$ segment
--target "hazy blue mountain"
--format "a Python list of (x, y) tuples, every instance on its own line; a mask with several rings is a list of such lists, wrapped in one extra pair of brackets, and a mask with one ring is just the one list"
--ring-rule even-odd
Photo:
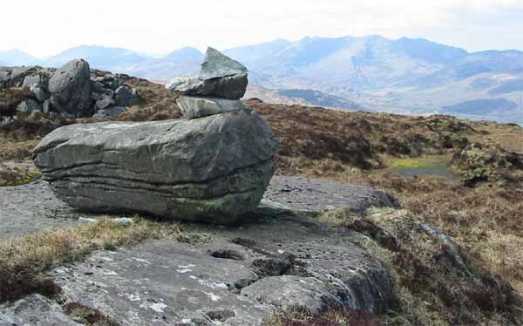
[(45, 65), (55, 67), (60, 67), (70, 60), (80, 58), (87, 60), (92, 67), (99, 69), (117, 71), (121, 71), (126, 70), (135, 65), (140, 64), (150, 59), (146, 57), (130, 50), (119, 48), (114, 48), (98, 46), (80, 46), (66, 50), (46, 60)]
[(204, 58), (204, 54), (197, 49), (189, 47), (187, 47), (172, 52), (162, 58), (150, 59), (123, 71), (125, 72), (134, 75), (158, 81), (168, 81), (177, 76), (191, 75), (197, 73)]
[(259, 64), (267, 59), (267, 63), (271, 63), (271, 58), (273, 58), (278, 52), (283, 50), (288, 47), (292, 43), (286, 40), (279, 39), (273, 41), (260, 44), (241, 47), (230, 49), (225, 51), (225, 55), (226, 54), (232, 57), (238, 58), (242, 58), (242, 63), (247, 66), (249, 66), (252, 64)]
[(278, 95), (288, 98), (292, 100), (303, 100), (306, 104), (317, 106), (339, 108), (357, 110), (363, 108), (358, 104), (341, 97), (323, 93), (319, 91), (315, 90), (293, 89), (282, 89), (277, 91)]
[[(368, 109), (405, 113), (435, 113), (452, 111), (462, 115), (463, 107), (468, 114), (481, 114), (490, 119), (505, 119), (513, 115), (523, 122), (523, 52), (516, 50), (472, 52), (423, 39), (403, 38), (393, 40), (378, 36), (356, 37), (347, 36), (334, 38), (318, 37), (308, 37), (295, 41), (279, 40), (229, 49), (224, 52), (243, 63), (250, 69), (250, 85), (259, 86), (277, 98), (288, 100), (292, 98), (279, 94), (277, 90), (300, 90), (299, 98), (306, 97), (308, 103), (324, 102), (327, 94), (338, 98), (340, 102), (357, 103)], [(47, 65), (58, 66), (71, 59), (80, 57), (88, 60), (93, 67), (126, 73), (158, 81), (167, 81), (177, 76), (195, 74), (204, 56), (199, 50), (192, 48), (179, 49), (163, 57), (153, 58), (124, 49), (93, 46), (81, 46), (66, 51), (48, 60)], [(0, 60), (9, 63), (0, 53)]]
[(468, 53), (465, 50), (436, 43), (423, 39), (404, 38), (392, 42), (392, 48), (396, 50), (404, 53), (412, 58), (434, 63), (446, 64), (450, 61), (460, 60), (467, 56)]
[(459, 114), (490, 115), (496, 113), (496, 111), (501, 109), (507, 111), (512, 110), (517, 108), (517, 104), (511, 101), (507, 100), (503, 98), (498, 98), (496, 99), (481, 99), (468, 101), (449, 106), (444, 107), (444, 112), (451, 114)]
[(185, 62), (198, 62), (199, 65), (203, 61), (204, 57), (203, 53), (197, 49), (190, 47), (186, 47), (174, 51), (162, 58), (162, 60), (182, 63)]
[(523, 89), (523, 79), (512, 79), (505, 81), (501, 82), (498, 86), (489, 90), (489, 94), (494, 95), (498, 95), (511, 93), (516, 92), (521, 92)]
[(371, 110), (367, 108), (364, 108), (359, 104), (341, 97), (329, 94), (327, 94), (317, 90), (301, 89), (269, 89), (250, 84), (247, 90), (245, 97), (246, 99), (257, 98), (267, 103), (282, 104), (296, 104), (310, 106), (326, 107), (351, 110)]
[(12, 49), (14, 50), (0, 51), (0, 66), (13, 66), (34, 65), (41, 64), (41, 60), (38, 59), (22, 51), (16, 49)]
[[(402, 38), (393, 40), (377, 36), (364, 37), (347, 37), (335, 38), (309, 37), (293, 42), (282, 42), (254, 45), (228, 50), (227, 53), (236, 59), (247, 64), (251, 71), (258, 73), (256, 83), (262, 87), (274, 89), (301, 89), (316, 90), (357, 102), (367, 108), (404, 113), (424, 113), (453, 112), (457, 114), (477, 114), (489, 119), (505, 119), (512, 114), (519, 122), (523, 108), (519, 108), (523, 94), (523, 51), (487, 51), (471, 53), (461, 49), (421, 39)], [(259, 56), (263, 49), (274, 49)]]

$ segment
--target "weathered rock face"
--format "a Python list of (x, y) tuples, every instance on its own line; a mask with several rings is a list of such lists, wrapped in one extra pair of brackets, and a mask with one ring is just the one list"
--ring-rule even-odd
[(49, 90), (51, 94), (51, 103), (59, 112), (66, 113), (76, 116), (88, 116), (92, 115), (91, 89), (90, 72), (89, 64), (83, 60), (72, 60), (54, 73), (49, 82)]
[(199, 76), (191, 78), (176, 78), (168, 87), (173, 91), (185, 95), (222, 98), (226, 99), (237, 100), (244, 96), (248, 82), (248, 77), (247, 68), (240, 63), (224, 55), (218, 51), (212, 48), (208, 48), (205, 60), (202, 66)]
[(72, 206), (83, 210), (99, 212), (141, 212), (175, 219), (204, 221), (227, 224), (236, 222), (241, 215), (257, 206), (273, 174), (272, 157), (277, 147), (270, 128), (257, 114), (249, 110), (220, 114), (200, 119), (138, 123), (105, 123), (67, 126), (56, 130), (43, 139), (35, 150), (35, 162), (60, 198)]

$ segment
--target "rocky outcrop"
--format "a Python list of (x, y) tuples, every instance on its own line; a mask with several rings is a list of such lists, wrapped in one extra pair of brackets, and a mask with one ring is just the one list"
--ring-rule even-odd
[[(186, 225), (183, 230), (187, 238), (205, 237), (209, 241), (193, 244), (169, 240), (149, 241), (137, 247), (121, 249), (117, 251), (99, 251), (88, 257), (86, 261), (54, 269), (48, 275), (61, 290), (60, 303), (34, 294), (13, 303), (0, 306), (0, 322), (43, 324), (47, 321), (65, 325), (73, 318), (66, 313), (71, 305), (80, 306), (103, 315), (121, 325), (216, 325), (263, 325), (263, 321), (274, 312), (304, 310), (315, 313), (333, 309), (362, 310), (380, 314), (395, 306), (395, 300), (392, 279), (386, 266), (355, 243), (363, 236), (347, 229), (331, 227), (322, 224), (301, 210), (301, 202), (314, 202), (317, 208), (340, 205), (346, 202), (355, 207), (383, 205), (379, 200), (367, 199), (381, 197), (380, 192), (369, 188), (331, 183), (317, 192), (303, 190), (317, 187), (323, 181), (289, 177), (274, 177), (269, 187), (269, 194), (286, 194), (291, 188), (302, 197), (269, 196), (253, 214), (252, 220), (236, 228), (219, 228), (201, 223)], [(0, 240), (5, 226), (12, 227), (9, 234), (29, 232), (34, 228), (60, 227), (60, 223), (82, 223), (77, 219), (83, 215), (69, 209), (58, 201), (44, 181), (19, 187), (0, 188), (0, 204), (7, 203), (6, 210), (0, 210)], [(59, 218), (45, 218), (44, 211), (59, 211)], [(336, 197), (337, 202), (333, 203), (331, 197)], [(279, 209), (284, 205), (289, 210)], [(294, 210), (295, 203), (300, 210)]]
[(137, 123), (107, 123), (70, 125), (56, 130), (43, 139), (35, 150), (35, 162), (60, 198), (72, 206), (83, 210), (101, 212), (141, 212), (174, 219), (207, 221), (214, 223), (235, 223), (241, 215), (257, 206), (273, 173), (272, 157), (278, 145), (268, 125), (255, 113), (249, 110), (213, 115), (202, 119)]
[(120, 74), (114, 74), (97, 70), (91, 70), (88, 63), (83, 60), (73, 60), (60, 69), (36, 67), (0, 67), (0, 122), (7, 119), (12, 122), (16, 117), (17, 113), (40, 112), (53, 116), (76, 117), (89, 117), (100, 111), (103, 111), (95, 117), (109, 118), (114, 117), (114, 113), (126, 111), (128, 106), (137, 104), (139, 97), (136, 90), (126, 84), (130, 77)]
[(244, 96), (248, 82), (247, 68), (240, 63), (226, 56), (213, 48), (208, 48), (205, 60), (202, 65), (200, 73), (198, 77), (184, 77), (175, 79), (168, 87), (173, 91), (182, 95), (210, 97), (225, 98), (223, 99), (238, 100)]

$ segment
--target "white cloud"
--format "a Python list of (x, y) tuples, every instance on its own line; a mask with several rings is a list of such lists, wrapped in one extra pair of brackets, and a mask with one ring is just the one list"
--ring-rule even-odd
[[(390, 37), (411, 36), (430, 37), (440, 41), (475, 49), (501, 47), (523, 47), (523, 41), (518, 44), (515, 37), (500, 38), (499, 33), (514, 34), (513, 28), (523, 29), (523, 0), (517, 0), (376, 0), (372, 1), (340, 0), (271, 0), (257, 1), (235, 0), (203, 0), (181, 1), (153, 0), (92, 0), (88, 1), (70, 0), (16, 0), (4, 2), (1, 7), (3, 28), (0, 32), (0, 49), (20, 48), (36, 55), (50, 55), (69, 47), (84, 44), (96, 44), (124, 47), (147, 52), (167, 52), (179, 47), (189, 45), (202, 48), (209, 44), (223, 48), (281, 38), (297, 39), (307, 35), (331, 36), (379, 34)], [(498, 19), (485, 26), (489, 18)]]

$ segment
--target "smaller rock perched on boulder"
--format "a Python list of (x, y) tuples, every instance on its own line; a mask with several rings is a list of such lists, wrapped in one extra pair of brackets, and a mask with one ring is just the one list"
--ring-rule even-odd
[(198, 77), (184, 77), (175, 79), (169, 86), (171, 90), (182, 95), (210, 97), (214, 97), (235, 100), (242, 98), (245, 94), (248, 82), (248, 75), (247, 68), (240, 63), (226, 56), (213, 48), (208, 48), (205, 60), (202, 65), (200, 73)]
[(215, 98), (209, 98), (185, 96), (181, 96), (177, 101), (178, 106), (182, 109), (183, 115), (186, 119), (193, 119), (212, 115), (221, 113), (237, 111), (245, 109), (249, 109), (240, 101)]
[(212, 48), (208, 48), (205, 60), (202, 64), (201, 70), (198, 77), (184, 77), (175, 79), (168, 87), (174, 92), (182, 95), (178, 98), (177, 103), (181, 110), (184, 117), (188, 119), (193, 119), (221, 113), (243, 110), (248, 108), (238, 100), (245, 94), (248, 81), (248, 73), (246, 68), (240, 63), (224, 55), (218, 51)]

